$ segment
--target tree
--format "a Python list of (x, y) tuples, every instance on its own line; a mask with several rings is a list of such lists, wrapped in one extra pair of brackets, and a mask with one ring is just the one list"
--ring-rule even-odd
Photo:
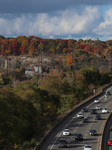
[(85, 76), (87, 84), (99, 85), (99, 83), (101, 76), (99, 71), (96, 67), (92, 66), (88, 67), (90, 66), (87, 66), (83, 68), (79, 71)]
[(34, 133), (34, 125), (36, 114), (35, 108), (33, 106), (30, 102), (23, 101), (16, 95), (14, 93), (10, 88), (5, 87), (0, 89), (0, 149), (5, 149), (9, 148), (11, 149), (13, 147), (15, 143), (17, 144), (21, 144), (25, 141), (31, 139)]
[(41, 82), (39, 87), (42, 89), (46, 90), (47, 91), (51, 94), (56, 95), (67, 94), (69, 91), (69, 85), (66, 79), (63, 79), (59, 76), (48, 76), (44, 78), (42, 82)]

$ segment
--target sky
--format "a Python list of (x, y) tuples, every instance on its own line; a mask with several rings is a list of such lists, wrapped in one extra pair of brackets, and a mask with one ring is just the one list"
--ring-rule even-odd
[(104, 41), (108, 40), (112, 40), (112, 0), (0, 0), (0, 35), (7, 37), (29, 36), (33, 35), (42, 38), (49, 38), (54, 39), (58, 38), (67, 39), (75, 39), (77, 40), (82, 39), (84, 40), (89, 39), (96, 40), (98, 39)]

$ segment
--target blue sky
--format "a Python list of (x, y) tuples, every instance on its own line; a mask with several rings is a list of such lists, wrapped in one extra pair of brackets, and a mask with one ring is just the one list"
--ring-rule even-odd
[(73, 39), (91, 39), (95, 40), (99, 38), (99, 39), (104, 41), (108, 40), (112, 40), (112, 1), (110, 0), (55, 0), (0, 0), (0, 34), (4, 36), (9, 37), (13, 36), (15, 37), (23, 35), (28, 36), (32, 35), (44, 38), (52, 38)]

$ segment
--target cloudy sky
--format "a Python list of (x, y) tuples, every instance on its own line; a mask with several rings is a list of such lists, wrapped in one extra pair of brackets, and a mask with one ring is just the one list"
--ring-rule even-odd
[(112, 0), (0, 0), (0, 35), (2, 35), (6, 37), (10, 37), (14, 36), (15, 37), (23, 35), (28, 36), (32, 35), (37, 36), (43, 38), (50, 38), (77, 39), (75, 40), (82, 39), (92, 39), (94, 40), (99, 39), (104, 41), (107, 40), (111, 39), (112, 41)]

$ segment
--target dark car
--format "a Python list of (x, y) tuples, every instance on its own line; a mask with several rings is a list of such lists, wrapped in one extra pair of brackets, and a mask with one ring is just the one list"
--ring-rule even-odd
[(80, 110), (83, 112), (87, 112), (89, 110), (85, 107), (84, 107)]
[(83, 118), (82, 121), (82, 123), (88, 123), (88, 118)]
[(96, 130), (90, 130), (90, 135), (96, 135)]
[(77, 141), (82, 140), (83, 140), (83, 135), (79, 133), (78, 133), (76, 134), (75, 135), (75, 140), (79, 140)]
[(97, 113), (96, 109), (91, 109), (90, 112), (92, 114), (96, 114)]
[(106, 95), (110, 95), (112, 94), (108, 91), (107, 90)]
[(59, 139), (58, 148), (66, 148), (67, 146), (67, 142), (65, 138), (61, 138)]
[(96, 114), (95, 119), (97, 120), (101, 120), (101, 115), (100, 114)]

